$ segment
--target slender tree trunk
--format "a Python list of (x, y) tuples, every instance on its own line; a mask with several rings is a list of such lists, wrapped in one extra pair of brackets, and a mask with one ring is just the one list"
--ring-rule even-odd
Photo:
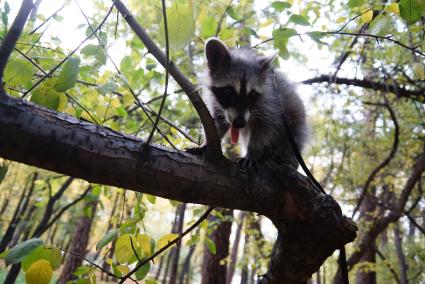
[[(174, 252), (172, 255), (172, 259), (169, 284), (176, 284), (177, 280), (178, 272), (178, 267), (181, 248), (180, 244), (177, 245), (177, 246), (173, 248)], [(178, 205), (176, 212), (177, 221), (176, 219), (176, 222), (177, 234), (181, 234), (183, 230), (185, 212), (186, 210), (186, 203), (182, 203)]]
[[(85, 256), (87, 252), (86, 250), (89, 239), (89, 235), (90, 231), (95, 215), (98, 200), (90, 201), (87, 203), (87, 207), (91, 208), (91, 216), (84, 216), (79, 219), (74, 235), (73, 235), (69, 250), (81, 255)], [(68, 254), (65, 260), (63, 267), (62, 272), (58, 280), (58, 284), (65, 284), (74, 278), (73, 272), (81, 265), (83, 260), (79, 257), (72, 255)]]
[(399, 223), (396, 223), (396, 226), (394, 226), (394, 234), (396, 249), (397, 256), (399, 261), (399, 272), (400, 277), (399, 279), (401, 284), (408, 284), (408, 280), (407, 273), (408, 267), (403, 251), (401, 233), (400, 235)]
[(242, 228), (244, 220), (246, 213), (245, 211), (241, 211), (239, 215), (239, 219), (237, 225), (234, 242), (233, 243), (230, 260), (227, 271), (226, 280), (226, 284), (231, 284), (232, 280), (234, 274), (237, 261), (239, 243), (240, 243)]
[[(18, 224), (23, 216), (19, 214), (27, 207), (31, 195), (34, 189), (36, 179), (37, 179), (38, 174), (34, 173), (31, 179), (29, 186), (26, 186), (21, 195), (13, 216), (11, 221), (0, 243), (0, 252), (4, 251), (11, 240)], [(27, 197), (25, 197), (27, 190), (28, 188), (28, 192)]]
[(160, 258), (158, 269), (157, 271), (154, 279), (158, 281), (163, 267), (163, 263), (166, 261), (164, 260), (165, 256), (163, 254)]
[(179, 280), (179, 284), (184, 284), (185, 282), (184, 280), (186, 275), (186, 280), (187, 278), (189, 283), (190, 281), (190, 262), (196, 248), (196, 245), (192, 245), (189, 250), (188, 254), (185, 259), (182, 270), (180, 273)]
[[(373, 193), (367, 193), (360, 208), (360, 219), (364, 220), (365, 222), (372, 221), (374, 217), (370, 214), (376, 210), (376, 206), (373, 200)], [(374, 269), (366, 271), (360, 268), (356, 275), (356, 284), (376, 284), (376, 273)], [(376, 264), (375, 245), (375, 240), (372, 245), (365, 249), (364, 255), (361, 258), (359, 262), (367, 262), (372, 264)], [(372, 190), (373, 192), (376, 190)]]
[(210, 224), (215, 222), (219, 222), (218, 227), (210, 234), (207, 236), (215, 243), (216, 249), (216, 253), (212, 254), (206, 245), (204, 245), (204, 251), (202, 269), (202, 284), (208, 284), (225, 283), (226, 279), (226, 265), (219, 263), (228, 256), (229, 248), (229, 239), (231, 231), (232, 221), (229, 221), (233, 215), (233, 211), (226, 209), (215, 209), (218, 211), (226, 218), (224, 220), (220, 220), (216, 217), (210, 214), (209, 220)]
[[(247, 284), (248, 278), (248, 257), (249, 245), (250, 241), (249, 234), (245, 233), (244, 246), (242, 258), (241, 278), (240, 284)], [(248, 226), (247, 224), (246, 227)]]
[(173, 251), (171, 251), (167, 258), (166, 264), (163, 276), (162, 283), (165, 284), (167, 283), (168, 277), (168, 273), (172, 257), (173, 253)]
[(11, 247), (15, 246), (19, 241), (20, 238), (22, 234), (23, 236), (23, 240), (27, 239), (31, 230), (32, 224), (33, 223), (29, 220), (34, 217), (34, 213), (36, 208), (35, 204), (32, 204), (30, 208), (27, 212), (21, 223), (19, 224), (17, 229), (14, 234), (12, 240), (9, 245)]

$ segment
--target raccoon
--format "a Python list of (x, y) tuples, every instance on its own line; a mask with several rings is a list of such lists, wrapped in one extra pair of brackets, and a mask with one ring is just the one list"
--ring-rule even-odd
[(272, 63), (275, 56), (259, 56), (254, 49), (247, 47), (229, 49), (220, 39), (212, 38), (207, 41), (205, 47), (205, 54), (207, 61), (207, 68), (202, 80), (203, 89), (202, 97), (215, 121), (221, 139), (229, 131), (231, 144), (239, 143), (241, 150), (241, 159), (239, 164), (244, 168), (250, 168), (253, 164), (260, 165), (262, 161), (272, 160), (278, 163), (286, 163), (298, 168), (298, 162), (293, 152), (285, 130), (285, 119), (299, 151), (305, 146), (308, 131), (305, 108), (294, 87), (282, 72), (273, 69)]

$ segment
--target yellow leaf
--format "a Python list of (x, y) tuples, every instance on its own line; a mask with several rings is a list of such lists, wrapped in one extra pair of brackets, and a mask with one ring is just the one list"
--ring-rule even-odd
[(25, 274), (26, 283), (29, 284), (48, 284), (50, 281), (52, 277), (53, 271), (52, 267), (49, 261), (42, 259), (41, 259), (31, 264), (31, 265), (28, 269)]
[(151, 241), (149, 236), (145, 234), (139, 234), (136, 236), (138, 244), (142, 251), (144, 257), (146, 257), (150, 255), (151, 253)]
[(361, 18), (361, 20), (365, 23), (370, 23), (372, 21), (373, 17), (373, 10), (368, 10), (368, 11), (363, 13), (360, 18)]
[(399, 15), (400, 13), (399, 7), (399, 3), (392, 3), (390, 4), (386, 7), (387, 12), (388, 11)]
[[(158, 250), (159, 250), (165, 246), (170, 242), (174, 240), (178, 237), (178, 234), (168, 234), (166, 235), (165, 235), (158, 240), (157, 246)], [(171, 246), (172, 248), (175, 244), (172, 246)]]
[(420, 63), (414, 63), (413, 66), (413, 71), (415, 75), (415, 76), (421, 80), (425, 80), (425, 66)]
[[(130, 239), (130, 235), (126, 234), (124, 234), (118, 238), (115, 244), (115, 256), (117, 261), (121, 263), (125, 263), (129, 262), (134, 254), (132, 248)], [(135, 245), (134, 241), (133, 244)]]
[(336, 23), (337, 23), (339, 24), (344, 22), (348, 19), (345, 17), (339, 17), (336, 21)]
[(121, 273), (122, 276), (127, 274), (129, 273), (129, 269), (128, 266), (124, 265), (118, 265), (117, 268)]

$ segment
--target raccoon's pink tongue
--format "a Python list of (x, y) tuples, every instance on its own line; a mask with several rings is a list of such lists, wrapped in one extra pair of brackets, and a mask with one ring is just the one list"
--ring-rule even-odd
[(231, 140), (231, 144), (236, 144), (238, 142), (239, 136), (239, 129), (235, 127), (232, 125), (230, 130), (231, 134), (230, 132)]

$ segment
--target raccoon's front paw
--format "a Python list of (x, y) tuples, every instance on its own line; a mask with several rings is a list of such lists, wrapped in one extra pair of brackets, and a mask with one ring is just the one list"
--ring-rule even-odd
[(246, 157), (244, 158), (240, 158), (237, 162), (238, 167), (242, 169), (243, 170), (249, 171), (253, 171), (258, 174), (259, 172), (259, 168), (258, 161), (248, 158), (250, 157)]
[(204, 146), (189, 148), (185, 149), (185, 152), (195, 155), (200, 156), (204, 156), (206, 154), (207, 150), (207, 145), (202, 145)]

